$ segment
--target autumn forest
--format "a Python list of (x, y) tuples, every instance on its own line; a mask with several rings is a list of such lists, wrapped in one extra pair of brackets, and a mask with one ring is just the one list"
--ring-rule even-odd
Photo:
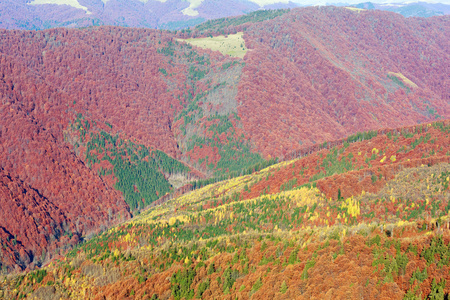
[(444, 16), (425, 18), (407, 18), (391, 12), (326, 6), (269, 11), (260, 10), (247, 15), (213, 20), (185, 29), (175, 31), (104, 26), (95, 26), (78, 29), (58, 28), (38, 31), (0, 30), (0, 298), (11, 299), (382, 299), (447, 299), (450, 292), (450, 17)]

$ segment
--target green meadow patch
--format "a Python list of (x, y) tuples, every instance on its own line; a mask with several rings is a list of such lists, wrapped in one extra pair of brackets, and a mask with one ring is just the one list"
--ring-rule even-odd
[(205, 49), (210, 49), (214, 51), (219, 51), (223, 54), (235, 57), (243, 58), (248, 50), (245, 46), (245, 42), (243, 38), (243, 32), (239, 32), (235, 34), (231, 34), (227, 36), (219, 35), (221, 36), (202, 38), (197, 38), (182, 40), (184, 39), (178, 41), (183, 41), (195, 46)]

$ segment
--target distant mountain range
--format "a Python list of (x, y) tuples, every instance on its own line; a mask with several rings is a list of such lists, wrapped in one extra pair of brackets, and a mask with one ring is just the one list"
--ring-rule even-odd
[[(282, 0), (188, 0), (55, 0), (2, 0), (0, 4), (0, 28), (13, 29), (39, 30), (57, 27), (84, 27), (104, 25), (131, 27), (169, 29), (178, 29), (190, 27), (201, 23), (207, 20), (231, 16), (241, 15), (261, 9), (284, 9), (317, 4), (317, 3)], [(379, 4), (369, 2), (353, 5), (358, 8), (386, 10), (402, 14), (407, 17), (413, 16), (426, 17), (448, 14), (450, 13), (450, 5), (437, 3), (418, 2), (414, 3)], [(336, 6), (349, 6), (349, 3), (330, 3)]]
[(353, 6), (358, 8), (371, 9), (375, 9), (395, 12), (400, 14), (406, 17), (429, 17), (450, 14), (450, 5), (443, 4), (439, 3), (415, 2), (401, 3), (389, 3), (391, 4), (384, 3), (380, 4), (369, 2), (361, 3)]
[(261, 5), (251, 1), (235, 0), (222, 1), (218, 0), (192, 0), (188, 1), (180, 0), (17, 0), (7, 0), (0, 3), (0, 27), (8, 29), (44, 29), (56, 27), (82, 27), (102, 25), (112, 25), (117, 26), (171, 29), (184, 28), (202, 23), (206, 20), (243, 14), (261, 9), (291, 8), (298, 6), (292, 2)]

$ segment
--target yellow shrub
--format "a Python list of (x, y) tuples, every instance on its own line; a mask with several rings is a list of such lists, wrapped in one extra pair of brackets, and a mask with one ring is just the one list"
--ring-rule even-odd
[(358, 217), (356, 216), (360, 215), (360, 202), (352, 197), (349, 198), (347, 198), (341, 205), (341, 209), (343, 209), (347, 208), (347, 213), (353, 217)]

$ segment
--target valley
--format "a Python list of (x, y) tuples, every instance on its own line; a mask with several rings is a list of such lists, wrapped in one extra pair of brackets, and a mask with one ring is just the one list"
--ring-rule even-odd
[(147, 299), (238, 298), (317, 299), (336, 298), (443, 299), (449, 295), (449, 214), (450, 138), (449, 17), (409, 18), (390, 12), (324, 6), (258, 12), (210, 21), (178, 31), (108, 26), (38, 30), (0, 30), (0, 282), (0, 299), (38, 298), (140, 298)]

